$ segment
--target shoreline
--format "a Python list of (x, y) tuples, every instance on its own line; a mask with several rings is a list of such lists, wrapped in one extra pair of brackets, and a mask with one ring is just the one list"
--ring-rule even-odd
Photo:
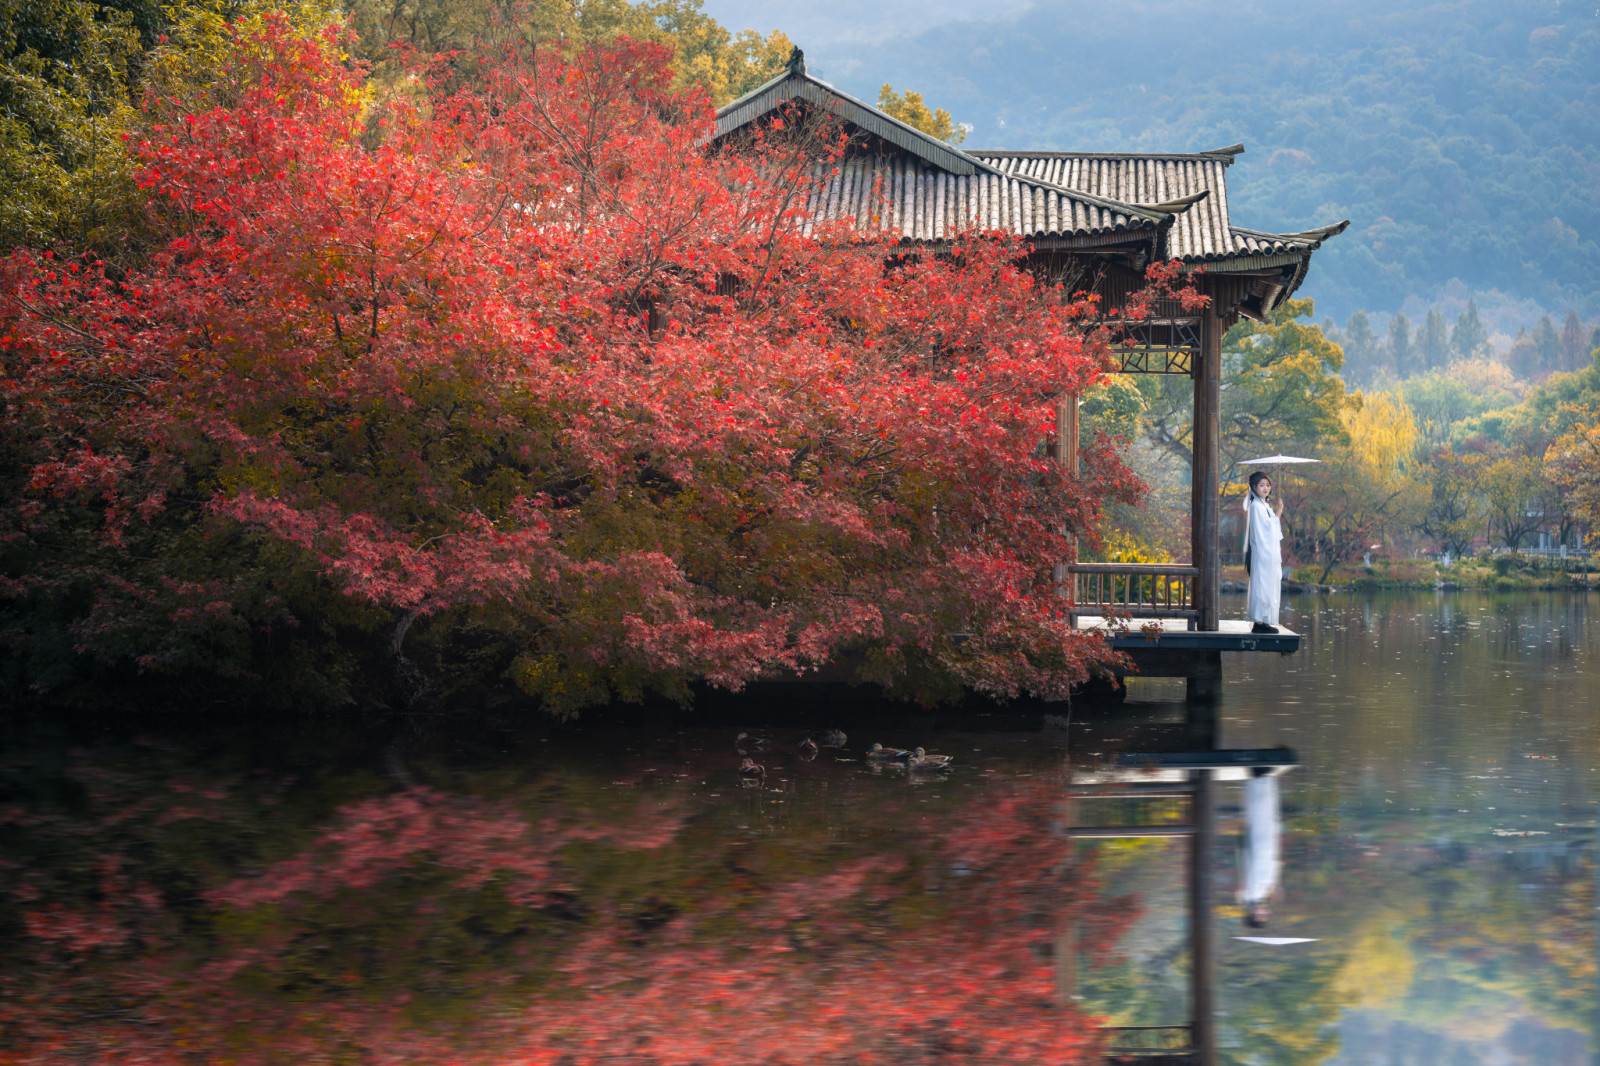
[[(1445, 569), (1427, 560), (1405, 560), (1371, 567), (1336, 567), (1323, 582), (1285, 577), (1282, 583), (1282, 595), (1301, 595), (1383, 591), (1558, 592), (1588, 592), (1600, 585), (1600, 574), (1593, 570), (1503, 566), (1466, 561)], [(1222, 594), (1246, 594), (1249, 580), (1242, 567), (1223, 567)], [(1298, 572), (1322, 569), (1318, 567), (1297, 567)]]

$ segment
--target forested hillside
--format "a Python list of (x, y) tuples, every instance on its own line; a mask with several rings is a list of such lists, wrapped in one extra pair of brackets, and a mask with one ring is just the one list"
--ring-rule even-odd
[[(1250, 0), (1224, 5), (1135, 0), (1111, 10), (1044, 2), (1006, 19), (949, 23), (876, 45), (837, 44), (811, 55), (820, 75), (868, 99), (884, 81), (914, 88), (973, 128), (965, 144), (981, 147), (1121, 150), (1204, 149), (1244, 140), (1249, 149), (1229, 174), (1236, 223), (1288, 231), (1350, 217), (1353, 228), (1319, 254), (1305, 294), (1342, 322), (1354, 309), (1422, 315), (1436, 302), (1453, 321), (1473, 294), (1491, 331), (1508, 334), (1547, 311), (1559, 323), (1569, 308), (1591, 322), (1600, 308), (1600, 21), (1594, 4), (1468, 0), (1427, 3), (1363, 0), (1311, 7)], [(804, 47), (803, 28), (782, 27)]]

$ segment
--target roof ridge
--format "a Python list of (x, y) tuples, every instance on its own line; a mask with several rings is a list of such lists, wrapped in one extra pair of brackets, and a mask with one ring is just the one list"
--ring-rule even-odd
[(914, 138), (942, 151), (961, 157), (976, 168), (999, 173), (998, 169), (973, 158), (961, 149), (914, 127), (870, 104), (809, 73), (802, 60), (797, 67), (791, 66), (781, 74), (715, 111), (715, 117), (719, 118), (750, 102), (788, 80), (808, 82), (856, 106), (872, 112)]
[(1247, 151), (1242, 142), (1220, 148), (1196, 152), (1132, 152), (1065, 150), (986, 149), (970, 149), (967, 153), (975, 157), (992, 156), (1001, 157), (1130, 159), (1203, 159), (1220, 161), (1225, 165), (1231, 165), (1235, 157)]

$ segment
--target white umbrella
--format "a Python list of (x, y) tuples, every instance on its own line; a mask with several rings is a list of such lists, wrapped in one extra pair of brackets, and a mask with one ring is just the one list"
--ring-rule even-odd
[(1277, 469), (1283, 466), (1312, 463), (1320, 463), (1318, 459), (1290, 456), (1279, 453), (1269, 456), (1239, 461), (1236, 465), (1251, 467), (1269, 466)]
[(1275, 455), (1239, 461), (1236, 465), (1251, 466), (1278, 466), (1321, 462), (1316, 459), (1290, 456), (1279, 454)]

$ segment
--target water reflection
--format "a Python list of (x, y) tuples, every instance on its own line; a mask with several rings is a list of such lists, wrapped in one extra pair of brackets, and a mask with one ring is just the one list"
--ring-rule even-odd
[[(866, 726), (842, 720), (848, 744), (807, 750), (804, 731), (776, 730), (756, 744), (730, 726), (660, 733), (540, 732), (450, 718), (394, 733), (340, 726), (237, 730), (9, 721), (0, 766), (0, 1055), (2, 1062), (301, 1063), (1087, 1062), (1104, 1060), (1103, 1025), (1173, 1027), (1149, 1042), (1195, 1043), (1196, 991), (1211, 996), (1220, 1062), (1586, 1063), (1595, 1009), (1596, 621), (1579, 598), (1325, 601), (1291, 623), (1310, 636), (1301, 654), (1230, 662), (1219, 714), (1194, 713), (1151, 683), (1115, 712), (1047, 720), (1023, 715), (959, 733), (930, 718)], [(1248, 819), (1244, 780), (1212, 780), (1199, 792), (1103, 801), (1088, 820), (1072, 777), (1145, 754), (1293, 749), (1302, 765), (1280, 778), (1282, 876), (1267, 930), (1247, 930), (1237, 898)], [(1167, 838), (1072, 838), (1068, 828), (1140, 822), (1197, 829)], [(870, 743), (952, 755), (948, 772), (865, 758)], [(1278, 946), (1235, 939), (1260, 932), (1309, 942)], [(1196, 927), (1214, 950), (1194, 968)]]
[(762, 752), (765, 774), (752, 789), (728, 733), (681, 734), (643, 745), (629, 737), (509, 738), (511, 759), (440, 759), (422, 750), (375, 752), (369, 765), (331, 773), (304, 766), (242, 765), (230, 750), (221, 765), (196, 770), (190, 752), (145, 738), (90, 744), (36, 742), (6, 759), (6, 956), (24, 962), (3, 976), (6, 1041), (22, 1062), (125, 1057), (144, 1062), (699, 1062), (740, 1059), (768, 1062), (1082, 1061), (1095, 1044), (1093, 1025), (1056, 995), (1055, 931), (1072, 919), (1083, 951), (1111, 951), (1129, 905), (1104, 893), (1089, 864), (1064, 864), (1053, 754), (1002, 736), (994, 756), (963, 747), (963, 779), (779, 743)]

